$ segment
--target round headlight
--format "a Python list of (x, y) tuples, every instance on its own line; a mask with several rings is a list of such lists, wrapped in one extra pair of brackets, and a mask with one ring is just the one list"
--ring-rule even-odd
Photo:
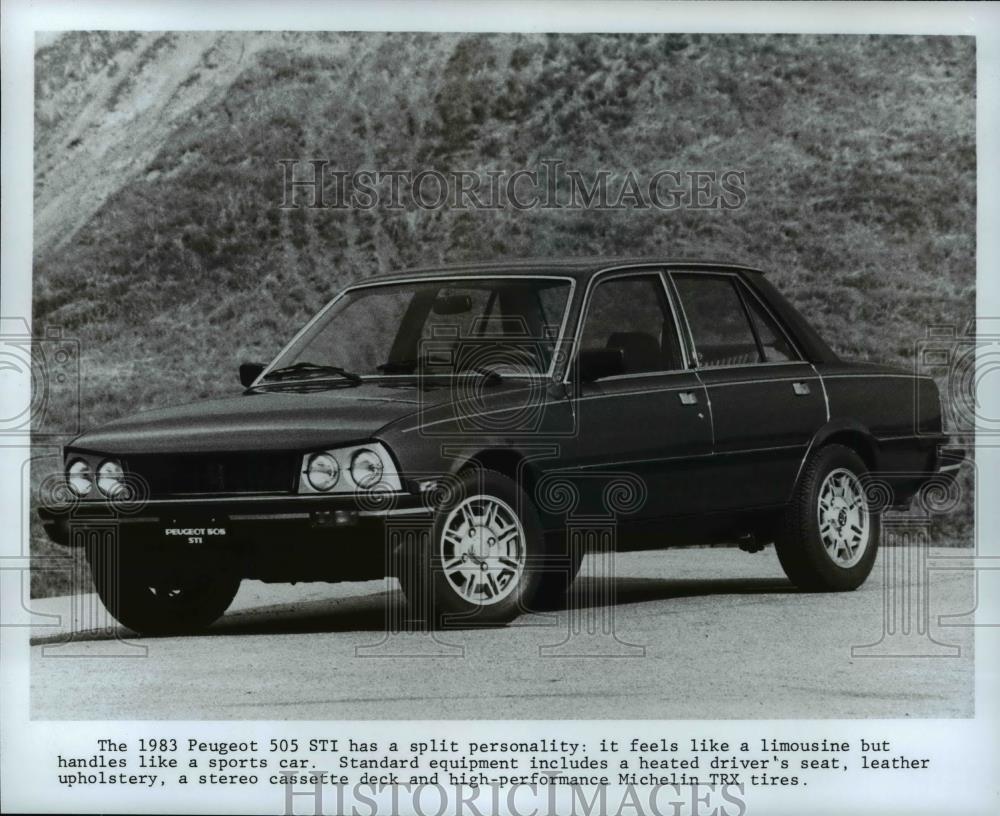
[(325, 453), (320, 453), (311, 457), (308, 461), (306, 473), (309, 484), (318, 491), (324, 492), (332, 489), (339, 479), (340, 469), (336, 459), (332, 455)]
[(68, 472), (68, 481), (71, 488), (75, 493), (81, 496), (85, 495), (91, 491), (93, 485), (92, 476), (89, 464), (85, 461), (81, 459), (77, 459), (69, 465)]
[(384, 464), (377, 453), (369, 449), (361, 449), (353, 456), (351, 464), (351, 477), (357, 485), (363, 488), (370, 488), (381, 481), (384, 470)]
[(123, 468), (120, 463), (114, 460), (105, 460), (99, 467), (97, 473), (97, 484), (100, 491), (107, 496), (113, 498), (120, 495), (125, 489), (125, 481)]

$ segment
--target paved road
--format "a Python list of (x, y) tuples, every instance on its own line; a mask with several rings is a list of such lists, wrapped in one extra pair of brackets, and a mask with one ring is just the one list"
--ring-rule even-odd
[[(949, 717), (973, 715), (972, 629), (936, 626), (937, 615), (966, 613), (974, 607), (974, 581), (967, 571), (930, 573), (931, 636), (961, 649), (958, 657), (852, 657), (851, 647), (882, 640), (886, 607), (882, 579), (885, 550), (869, 582), (855, 593), (810, 595), (796, 592), (783, 576), (772, 550), (750, 556), (735, 550), (703, 549), (619, 555), (615, 563), (616, 578), (608, 582), (589, 558), (574, 588), (572, 608), (525, 617), (503, 629), (386, 636), (386, 615), (400, 613), (400, 594), (386, 582), (331, 585), (270, 586), (246, 581), (231, 611), (204, 636), (136, 640), (123, 631), (70, 631), (58, 627), (32, 632), (32, 717), (42, 719), (561, 719)], [(941, 651), (930, 640), (910, 634), (903, 647), (922, 653)], [(69, 598), (35, 602), (38, 611), (67, 611)], [(959, 555), (959, 550), (937, 550), (936, 555)], [(75, 601), (93, 604), (92, 595)]]

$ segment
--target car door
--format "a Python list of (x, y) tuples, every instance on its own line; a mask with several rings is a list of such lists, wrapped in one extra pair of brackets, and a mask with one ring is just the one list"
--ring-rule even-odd
[(707, 392), (713, 424), (713, 456), (706, 472), (714, 487), (709, 509), (724, 510), (770, 506), (786, 501), (811, 437), (826, 422), (826, 405), (822, 384), (812, 365), (803, 359), (792, 340), (763, 303), (735, 273), (673, 272), (670, 277), (689, 330), (695, 369)]
[(695, 373), (688, 370), (678, 325), (661, 271), (656, 268), (607, 273), (596, 279), (585, 301), (574, 354), (588, 348), (621, 349), (625, 372), (591, 382), (575, 382), (572, 402), (578, 433), (564, 444), (563, 459), (578, 476), (584, 512), (605, 514), (608, 510), (607, 486), (618, 477), (635, 485), (639, 479), (646, 500), (630, 517), (640, 520), (698, 511), (702, 504), (702, 483), (694, 477), (697, 469), (711, 453), (711, 427), (706, 391)]

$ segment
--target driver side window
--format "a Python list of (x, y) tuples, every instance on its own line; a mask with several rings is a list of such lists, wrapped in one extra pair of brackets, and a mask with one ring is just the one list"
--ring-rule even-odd
[(683, 368), (676, 328), (661, 278), (658, 272), (611, 279), (598, 284), (592, 294), (585, 319), (580, 346), (580, 350), (603, 349), (621, 349), (625, 374), (635, 374), (677, 370)]

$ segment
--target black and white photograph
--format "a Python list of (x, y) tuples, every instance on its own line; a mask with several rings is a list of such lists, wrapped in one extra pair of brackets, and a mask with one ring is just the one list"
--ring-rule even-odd
[(1, 451), (4, 455), (3, 645), (7, 701), (2, 754), (21, 767), (32, 740), (40, 789), (13, 798), (22, 812), (543, 813), (720, 813), (940, 811), (989, 812), (997, 797), (997, 469), (1000, 294), (995, 263), (996, 170), (997, 8), (915, 4), (926, 19), (908, 23), (903, 4), (872, 4), (869, 21), (849, 2), (757, 4), (641, 2), (614, 4), (539, 4), (379, 4), (297, 3), (303, 17), (258, 3), (206, 4), (204, 24), (160, 3), (5, 8)]

